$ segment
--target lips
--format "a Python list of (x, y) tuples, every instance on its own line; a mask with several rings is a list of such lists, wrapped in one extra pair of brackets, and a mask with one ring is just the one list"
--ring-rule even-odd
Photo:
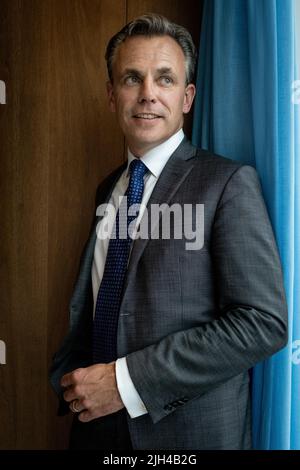
[(139, 114), (133, 115), (134, 118), (141, 119), (153, 120), (154, 119), (162, 118), (163, 117), (154, 113), (137, 113)]

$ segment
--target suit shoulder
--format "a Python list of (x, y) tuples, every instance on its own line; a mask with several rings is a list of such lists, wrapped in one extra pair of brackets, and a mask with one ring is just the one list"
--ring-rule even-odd
[(253, 166), (243, 163), (221, 155), (202, 149), (194, 147), (195, 149), (194, 157), (195, 159), (195, 168), (199, 167), (199, 171), (203, 171), (203, 168), (218, 175), (223, 174), (228, 176), (229, 178), (235, 174), (248, 174), (257, 175), (256, 170)]
[(214, 153), (210, 151), (199, 148), (194, 148), (196, 149), (195, 158), (199, 161), (196, 163), (200, 164), (204, 163), (213, 165), (214, 166), (227, 168), (231, 168), (234, 170), (238, 169), (239, 167), (243, 166), (243, 164), (228, 157)]
[(193, 170), (188, 179), (188, 183), (191, 184), (191, 181), (200, 181), (205, 184), (223, 191), (228, 184), (232, 184), (234, 185), (247, 180), (252, 184), (259, 185), (259, 178), (255, 169), (255, 168), (249, 165), (215, 153), (208, 150), (202, 149), (192, 145), (190, 141), (187, 140), (184, 145), (185, 159), (193, 165)]

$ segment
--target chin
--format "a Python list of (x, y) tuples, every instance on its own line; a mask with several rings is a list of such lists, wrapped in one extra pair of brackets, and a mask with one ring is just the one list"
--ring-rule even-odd
[(137, 134), (132, 137), (137, 141), (150, 143), (159, 141), (162, 142), (167, 139), (169, 134), (165, 133), (159, 133), (154, 130), (148, 130), (150, 131), (145, 131)]

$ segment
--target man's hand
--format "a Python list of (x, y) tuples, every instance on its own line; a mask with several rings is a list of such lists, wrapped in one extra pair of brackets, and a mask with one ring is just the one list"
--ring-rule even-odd
[(107, 364), (96, 364), (86, 368), (77, 369), (70, 373), (64, 375), (61, 380), (61, 386), (67, 388), (63, 395), (65, 400), (70, 403), (70, 410), (80, 413), (78, 419), (83, 422), (87, 422), (99, 417), (107, 415), (118, 411), (124, 407), (124, 405), (119, 394), (116, 381), (115, 368), (115, 362)]

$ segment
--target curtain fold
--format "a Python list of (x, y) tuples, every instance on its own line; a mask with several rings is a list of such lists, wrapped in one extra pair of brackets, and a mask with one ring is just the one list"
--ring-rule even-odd
[(193, 143), (203, 148), (256, 167), (261, 180), (264, 196), (276, 237), (283, 267), (284, 279), (289, 311), (289, 342), (286, 348), (253, 369), (253, 446), (258, 449), (300, 449), (300, 354), (300, 225), (299, 221), (300, 149), (300, 92), (297, 86), (297, 74), (299, 81), (298, 42), (300, 34), (299, 6), (295, 0), (206, 0), (204, 4), (197, 77), (197, 92), (194, 110)]

